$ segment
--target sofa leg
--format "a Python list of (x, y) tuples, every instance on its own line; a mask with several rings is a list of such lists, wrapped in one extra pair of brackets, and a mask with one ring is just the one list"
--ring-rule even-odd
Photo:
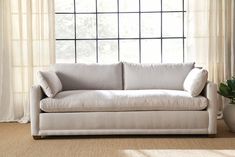
[(214, 138), (218, 135), (216, 134), (208, 134), (208, 137), (210, 138)]
[(33, 139), (36, 140), (40, 140), (41, 138), (41, 136), (33, 136)]

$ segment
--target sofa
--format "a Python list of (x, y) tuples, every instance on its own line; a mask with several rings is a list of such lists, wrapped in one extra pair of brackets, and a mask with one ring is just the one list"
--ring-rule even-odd
[[(202, 87), (197, 96), (191, 96), (193, 94), (183, 88), (187, 77), (191, 71), (195, 68), (193, 63), (144, 64), (120, 62), (112, 64), (56, 64), (51, 66), (49, 71), (54, 72), (58, 77), (61, 84), (60, 91), (52, 97), (47, 97), (41, 85), (33, 85), (30, 91), (30, 105), (31, 127), (31, 133), (34, 139), (39, 139), (42, 137), (60, 135), (111, 135), (136, 134), (140, 135), (155, 134), (159, 135), (164, 134), (202, 134), (214, 137), (217, 132), (217, 123), (216, 119), (217, 109), (216, 99), (217, 95), (217, 87), (214, 83), (207, 81), (203, 84), (199, 81), (189, 81), (187, 82), (196, 84), (196, 88)], [(59, 82), (52, 78), (52, 84), (56, 85)]]

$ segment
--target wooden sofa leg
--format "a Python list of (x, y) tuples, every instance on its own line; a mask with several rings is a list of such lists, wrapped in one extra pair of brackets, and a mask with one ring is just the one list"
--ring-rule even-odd
[(33, 136), (33, 139), (36, 140), (40, 140), (41, 138), (41, 136)]
[(208, 137), (210, 138), (214, 138), (218, 135), (216, 134), (208, 134)]

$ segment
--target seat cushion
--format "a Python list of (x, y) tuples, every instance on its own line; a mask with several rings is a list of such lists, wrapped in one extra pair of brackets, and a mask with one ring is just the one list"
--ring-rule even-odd
[(173, 90), (75, 90), (71, 91), (64, 91), (59, 93), (53, 98), (46, 98), (40, 101), (40, 107), (42, 111), (49, 112), (87, 112), (92, 111), (96, 112), (109, 111), (140, 111), (163, 110), (167, 111), (176, 110), (180, 110), (185, 111), (192, 110), (190, 111), (202, 110), (206, 108), (208, 104), (208, 100), (204, 97), (200, 96), (196, 97), (192, 97), (189, 93), (185, 91)]
[(70, 90), (119, 90), (123, 89), (122, 76), (122, 63), (104, 64), (97, 64), (93, 63), (91, 64), (79, 63), (75, 63), (77, 64), (56, 64), (51, 67), (51, 69), (55, 71), (57, 74), (63, 86), (63, 91)]
[(124, 68), (123, 67), (124, 74), (124, 89), (128, 90), (155, 89), (166, 89), (183, 90), (183, 84), (185, 79), (188, 74), (194, 67), (194, 63), (175, 63), (153, 64), (145, 64), (133, 63), (129, 63), (123, 62)]

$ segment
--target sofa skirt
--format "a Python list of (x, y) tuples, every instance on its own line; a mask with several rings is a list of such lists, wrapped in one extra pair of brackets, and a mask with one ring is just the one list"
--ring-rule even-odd
[(39, 135), (45, 136), (48, 135), (85, 135), (126, 134), (208, 134), (209, 116), (207, 111), (134, 111), (132, 112), (86, 112), (64, 113), (40, 113), (39, 126)]

